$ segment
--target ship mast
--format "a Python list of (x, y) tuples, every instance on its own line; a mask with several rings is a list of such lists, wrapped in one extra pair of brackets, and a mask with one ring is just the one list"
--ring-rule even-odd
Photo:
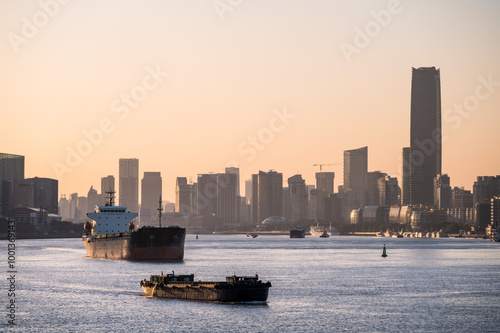
[(109, 206), (114, 206), (114, 195), (115, 191), (113, 191), (109, 190), (111, 191), (106, 191), (107, 195), (108, 193), (108, 198), (107, 198), (109, 202), (104, 205)]
[(159, 226), (161, 229), (161, 225), (162, 209), (163, 211), (162, 205), (162, 201), (161, 196), (160, 194), (159, 201), (159, 208), (157, 209), (159, 212)]

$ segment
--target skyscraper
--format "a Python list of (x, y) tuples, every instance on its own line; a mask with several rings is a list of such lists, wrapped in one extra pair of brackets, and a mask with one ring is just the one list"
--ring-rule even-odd
[(14, 197), (13, 190), (14, 186), (13, 182), (22, 180), (24, 179), (25, 161), (25, 157), (20, 155), (0, 153), (0, 204), (1, 208), (0, 215), (11, 216), (11, 212), (14, 207), (14, 203), (13, 201)]
[(410, 202), (410, 151), (410, 147), (404, 147), (402, 150), (402, 174), (401, 205), (404, 206), (408, 205)]
[(348, 199), (346, 207), (347, 211), (345, 216), (349, 216), (352, 209), (362, 208), (366, 205), (367, 187), (367, 159), (368, 147), (362, 147), (362, 148), (344, 151), (344, 191)]
[(159, 200), (162, 193), (162, 178), (160, 172), (144, 172), (144, 176), (141, 182), (141, 202), (140, 217), (141, 225), (155, 226), (159, 226), (158, 212), (159, 204)]
[(316, 189), (321, 191), (322, 190), (326, 191), (327, 196), (334, 193), (334, 183), (335, 173), (333, 172), (316, 172), (315, 176), (316, 178)]
[(138, 212), (138, 186), (139, 164), (139, 159), (119, 159), (119, 206), (128, 206), (128, 211), (134, 212)]
[(441, 173), (441, 114), (440, 81), (440, 71), (434, 67), (424, 67), (420, 68), (412, 68), (411, 103), (410, 155), (410, 204), (415, 205), (434, 205), (434, 189), (433, 182), (435, 177)]
[(181, 213), (181, 215), (185, 216), (189, 215), (196, 214), (196, 203), (195, 188), (193, 184), (188, 184), (186, 177), (177, 177), (176, 182), (176, 190), (175, 188), (176, 193), (175, 212)]
[(290, 222), (296, 222), (300, 221), (307, 220), (308, 216), (308, 191), (306, 186), (305, 181), (302, 176), (297, 174), (289, 178), (288, 179), (290, 202)]
[(283, 174), (272, 170), (268, 172), (261, 171), (257, 174), (252, 175), (253, 188), (252, 201), (253, 219), (255, 223), (260, 223), (270, 216), (283, 216), (283, 204), (282, 200), (283, 190)]
[(105, 177), (102, 177), (101, 180), (101, 194), (103, 194), (105, 198), (106, 196), (106, 192), (114, 192), (115, 190), (115, 179), (113, 175), (109, 175)]

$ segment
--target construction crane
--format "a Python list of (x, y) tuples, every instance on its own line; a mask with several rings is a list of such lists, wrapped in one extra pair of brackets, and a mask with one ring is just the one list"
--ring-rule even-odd
[(341, 165), (341, 163), (336, 163), (332, 164), (313, 164), (313, 166), (319, 166), (320, 168), (320, 172), (322, 172), (322, 166), (328, 166), (337, 165)]

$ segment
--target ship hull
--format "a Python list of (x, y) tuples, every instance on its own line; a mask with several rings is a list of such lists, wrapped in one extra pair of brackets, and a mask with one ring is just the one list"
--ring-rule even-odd
[(268, 286), (249, 288), (235, 288), (219, 289), (214, 286), (216, 285), (205, 284), (196, 286), (192, 285), (181, 286), (177, 285), (173, 286), (165, 286), (159, 287), (158, 285), (150, 286), (142, 286), (143, 290), (147, 296), (152, 297), (203, 301), (212, 302), (263, 302), (267, 300), (269, 288)]
[(164, 228), (142, 228), (136, 231), (126, 233), (102, 235), (96, 237), (90, 236), (84, 236), (83, 243), (87, 251), (88, 257), (95, 258), (112, 259), (138, 261), (182, 261), (184, 256), (185, 229), (176, 227), (168, 227)]

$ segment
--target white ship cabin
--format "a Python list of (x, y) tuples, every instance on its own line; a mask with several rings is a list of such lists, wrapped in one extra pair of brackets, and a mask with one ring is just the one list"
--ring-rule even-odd
[(129, 224), (131, 220), (137, 217), (139, 215), (136, 213), (131, 213), (126, 211), (127, 207), (123, 206), (99, 206), (94, 213), (87, 213), (88, 217), (93, 220), (92, 227), (92, 235), (97, 235), (118, 233), (129, 232), (130, 228)]

